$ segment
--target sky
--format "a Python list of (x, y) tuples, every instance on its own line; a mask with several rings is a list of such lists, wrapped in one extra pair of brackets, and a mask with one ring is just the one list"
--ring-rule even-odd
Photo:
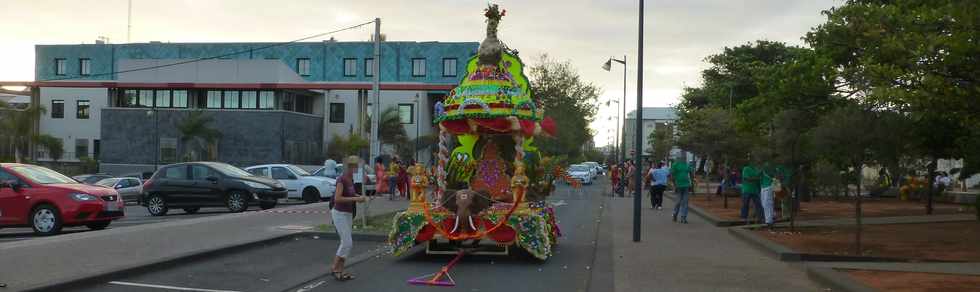
[[(382, 30), (388, 40), (423, 41), (481, 41), (485, 33), (483, 10), (488, 2), (484, 0), (355, 0), (168, 0), (132, 0), (131, 42), (266, 42), (287, 41), (381, 18)], [(842, 4), (842, 0), (656, 0), (645, 2), (643, 107), (676, 105), (683, 87), (700, 85), (699, 72), (708, 67), (703, 58), (731, 47), (762, 39), (804, 45), (800, 38), (808, 31), (826, 20), (819, 12)], [(611, 55), (621, 59), (626, 54), (627, 70), (626, 111), (636, 109), (636, 92), (638, 44), (638, 1), (611, 0), (499, 0), (494, 2), (508, 11), (499, 28), (498, 37), (511, 48), (518, 50), (525, 62), (534, 65), (545, 52), (552, 60), (569, 60), (584, 80), (602, 88), (599, 113), (592, 125), (596, 146), (611, 144), (616, 128), (617, 105), (605, 106), (607, 100), (623, 99), (623, 67), (616, 62), (608, 73), (600, 67)], [(34, 45), (92, 43), (99, 37), (107, 37), (111, 43), (127, 43), (127, 0), (4, 0), (4, 9), (0, 10), (0, 81), (34, 80)], [(332, 35), (339, 41), (362, 41), (369, 39), (373, 25)]]

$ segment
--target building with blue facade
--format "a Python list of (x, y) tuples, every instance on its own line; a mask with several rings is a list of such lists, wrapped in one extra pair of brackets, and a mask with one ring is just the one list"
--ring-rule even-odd
[[(157, 165), (182, 160), (212, 159), (242, 166), (262, 163), (281, 162), (303, 164), (320, 164), (325, 159), (326, 147), (333, 138), (357, 134), (366, 135), (373, 71), (373, 42), (325, 42), (282, 43), (160, 43), (53, 45), (36, 45), (36, 74), (37, 100), (49, 110), (39, 121), (39, 132), (62, 139), (65, 146), (65, 161), (76, 161), (88, 157), (99, 160), (103, 171), (113, 173), (153, 169)], [(383, 42), (380, 47), (381, 108), (395, 108), (410, 139), (432, 133), (431, 106), (443, 98), (465, 74), (465, 65), (480, 45), (475, 42)], [(213, 142), (187, 134), (191, 116), (203, 116), (221, 136)], [(428, 150), (417, 149), (416, 156), (423, 161), (430, 159)], [(38, 150), (38, 160), (52, 160), (42, 148)]]

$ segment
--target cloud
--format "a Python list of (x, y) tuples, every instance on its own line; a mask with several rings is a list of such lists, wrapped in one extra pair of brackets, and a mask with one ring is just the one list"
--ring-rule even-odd
[[(390, 40), (461, 41), (482, 41), (485, 26), (482, 11), (488, 3), (484, 0), (361, 0), (355, 1), (321, 0), (276, 1), (260, 0), (162, 1), (133, 0), (133, 40), (143, 42), (152, 40), (178, 42), (285, 41), (381, 17), (383, 31)], [(708, 55), (720, 52), (726, 46), (734, 46), (761, 39), (801, 44), (800, 37), (812, 27), (824, 21), (819, 11), (841, 4), (842, 0), (699, 0), (695, 1), (647, 0), (645, 13), (644, 74), (646, 105), (675, 105), (683, 85), (696, 86), (699, 82), (699, 71), (707, 67), (702, 60)], [(627, 55), (629, 77), (627, 95), (635, 97), (638, 20), (637, 1), (633, 0), (500, 0), (495, 2), (508, 11), (500, 27), (500, 38), (531, 62), (537, 54), (547, 53), (554, 59), (572, 61), (584, 79), (604, 87), (604, 98), (622, 96), (622, 66), (607, 72), (599, 68), (609, 56)], [(126, 0), (89, 1), (46, 0), (42, 1), (5, 1), (5, 9), (0, 12), (0, 28), (6, 43), (92, 43), (99, 35), (108, 36), (115, 42), (125, 41), (126, 28)], [(0, 80), (24, 80), (33, 78), (33, 65), (22, 60), (33, 60), (33, 51), (19, 48), (1, 51), (0, 62), (5, 69), (0, 75)], [(333, 35), (339, 40), (367, 40), (372, 31), (372, 26)], [(606, 142), (601, 136), (609, 126), (598, 119), (593, 127), (600, 136), (596, 140), (600, 146)]]

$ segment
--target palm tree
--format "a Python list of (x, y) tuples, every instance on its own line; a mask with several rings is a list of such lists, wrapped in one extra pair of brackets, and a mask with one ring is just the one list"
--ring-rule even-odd
[(14, 158), (17, 163), (21, 162), (22, 154), (26, 154), (30, 148), (31, 144), (37, 141), (38, 134), (34, 129), (35, 121), (43, 114), (47, 112), (43, 106), (31, 104), (28, 108), (22, 110), (10, 109), (4, 109), (4, 113), (0, 119), (0, 132), (6, 137), (9, 147), (13, 152)]
[[(410, 140), (401, 122), (399, 112), (397, 107), (388, 107), (381, 112), (381, 118), (379, 121), (379, 138), (382, 145), (393, 145), (399, 154), (405, 155), (408, 150), (409, 156), (410, 156), (411, 147)], [(365, 126), (368, 127), (366, 131), (370, 132), (371, 121), (369, 117)]]
[(214, 160), (217, 152), (214, 148), (217, 142), (221, 138), (222, 134), (217, 130), (209, 127), (209, 124), (215, 120), (212, 116), (206, 115), (204, 111), (192, 111), (188, 116), (176, 125), (178, 130), (181, 134), (180, 140), (183, 145), (187, 145), (184, 148), (186, 154), (181, 156), (189, 158), (184, 160), (198, 160), (197, 152), (190, 148), (192, 140), (198, 147), (196, 148), (205, 150), (207, 160)]

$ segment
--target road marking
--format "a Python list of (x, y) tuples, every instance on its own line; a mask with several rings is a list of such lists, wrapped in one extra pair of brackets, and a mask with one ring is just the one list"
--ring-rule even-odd
[(239, 292), (241, 291), (227, 290), (216, 290), (210, 289), (192, 288), (172, 286), (162, 285), (146, 284), (127, 282), (116, 281), (112, 281), (108, 283), (110, 284), (141, 287), (152, 288), (175, 290), (182, 291), (214, 292)]
[(318, 287), (326, 283), (326, 281), (321, 281), (311, 284), (305, 286), (296, 290), (296, 292), (306, 292)]

